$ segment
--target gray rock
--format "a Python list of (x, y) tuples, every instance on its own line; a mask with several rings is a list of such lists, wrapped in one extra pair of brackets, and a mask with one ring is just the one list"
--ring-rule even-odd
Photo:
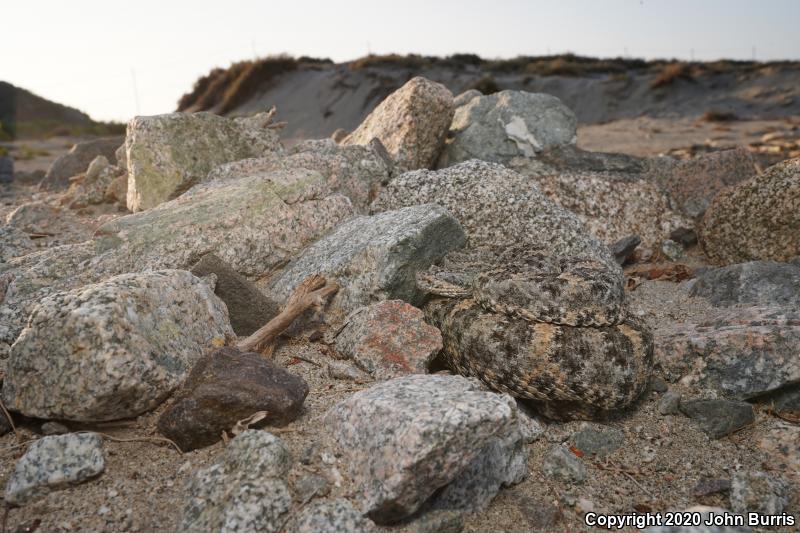
[(619, 265), (623, 265), (641, 242), (641, 238), (637, 235), (630, 235), (617, 241), (609, 246), (609, 249), (614, 256), (615, 259)]
[(789, 505), (791, 487), (786, 481), (765, 472), (757, 472), (739, 471), (734, 474), (731, 481), (730, 503), (733, 511), (741, 513), (752, 512), (769, 515), (776, 515), (782, 513)]
[(115, 152), (124, 139), (120, 137), (106, 137), (77, 143), (65, 154), (58, 157), (50, 166), (44, 178), (40, 183), (40, 188), (47, 190), (63, 190), (69, 186), (69, 178), (85, 172), (92, 161), (98, 156), (103, 155), (111, 164), (116, 162)]
[(697, 231), (692, 227), (680, 227), (670, 231), (669, 238), (686, 248), (692, 247), (697, 244)]
[(554, 258), (565, 258), (583, 255), (602, 261), (621, 277), (621, 270), (607, 248), (589, 234), (577, 216), (551, 202), (531, 180), (501, 165), (473, 160), (443, 170), (408, 172), (394, 179), (380, 195), (372, 207), (373, 212), (426, 203), (435, 203), (443, 207), (459, 221), (467, 232), (471, 246), (489, 246), (508, 247), (520, 245), (539, 250)]
[(674, 415), (680, 412), (681, 394), (674, 391), (668, 391), (659, 401), (657, 408), (660, 415)]
[(715, 196), (705, 213), (699, 231), (700, 243), (712, 263), (723, 265), (755, 260), (786, 261), (800, 253), (800, 219), (797, 215), (797, 206), (800, 201), (800, 158), (794, 158), (769, 167), (764, 173), (720, 192)]
[(536, 160), (518, 158), (509, 163), (509, 167), (535, 182), (549, 199), (561, 207), (574, 213), (581, 219), (592, 234), (603, 242), (610, 244), (631, 234), (637, 234), (647, 248), (657, 246), (679, 228), (692, 227), (693, 221), (671, 209), (669, 197), (645, 174), (567, 170), (543, 172), (537, 167), (540, 163)]
[(545, 456), (542, 465), (542, 470), (545, 474), (558, 480), (573, 484), (578, 484), (583, 482), (586, 477), (586, 469), (582, 461), (566, 448), (560, 445), (553, 445)]
[(533, 157), (548, 146), (562, 144), (575, 144), (577, 120), (573, 112), (558, 99), (552, 95), (519, 91), (502, 91), (494, 94), (473, 98), (467, 103), (457, 108), (450, 129), (449, 138), (437, 164), (439, 169), (474, 158), (486, 161), (503, 163), (516, 156)]
[(447, 88), (440, 84), (418, 76), (411, 79), (377, 106), (355, 131), (342, 140), (342, 145), (366, 145), (375, 138), (379, 139), (401, 168), (408, 170), (423, 168), (431, 168), (436, 161), (453, 116), (453, 95)]
[(12, 157), (6, 155), (4, 156), (0, 156), (0, 183), (5, 184), (13, 182), (15, 177), (14, 168), (14, 161)]
[(624, 433), (620, 430), (616, 428), (592, 424), (580, 430), (572, 436), (572, 442), (576, 448), (588, 455), (595, 455), (601, 457), (611, 454), (619, 448), (624, 442)]
[(191, 268), (191, 272), (198, 277), (204, 277), (212, 274), (216, 276), (216, 281), (214, 292), (226, 305), (229, 313), (231, 325), (238, 336), (248, 336), (264, 325), (279, 312), (280, 306), (268, 298), (251, 282), (234, 270), (224, 261), (212, 253), (204, 256)]
[(105, 156), (101, 154), (94, 158), (89, 165), (86, 170), (84, 179), (87, 181), (93, 181), (97, 179), (104, 170), (110, 166), (110, 162)]
[(297, 481), (293, 487), (297, 501), (305, 503), (316, 497), (323, 497), (328, 495), (330, 491), (330, 486), (326, 478), (318, 475), (307, 475)]
[(60, 204), (74, 210), (80, 210), (92, 205), (116, 203), (123, 208), (126, 203), (128, 177), (124, 169), (108, 165), (102, 168), (94, 168), (80, 179), (75, 180), (59, 200)]
[(721, 308), (707, 314), (703, 321), (662, 324), (654, 331), (655, 361), (674, 379), (690, 385), (714, 390), (724, 397), (738, 400), (756, 398), (798, 382), (800, 376), (800, 311), (788, 306), (778, 307), (743, 307)]
[(126, 146), (124, 142), (116, 149), (115, 153), (116, 165), (117, 167), (127, 170), (127, 157)]
[(186, 381), (179, 397), (159, 418), (158, 427), (161, 433), (177, 443), (184, 452), (212, 444), (220, 440), (222, 431), (229, 431), (239, 421), (261, 411), (267, 411), (267, 416), (259, 424), (282, 426), (296, 419), (301, 413), (304, 401), (308, 393), (308, 385), (304, 380), (256, 353), (245, 353), (231, 347), (223, 347), (203, 356), (195, 365)]
[(46, 436), (59, 435), (65, 434), (70, 432), (69, 428), (63, 424), (56, 422), (50, 421), (44, 423), (41, 427), (41, 431), (42, 435)]
[(670, 239), (665, 239), (661, 244), (661, 250), (665, 258), (673, 262), (680, 260), (684, 254), (684, 250), (682, 246), (678, 243)]
[(540, 437), (544, 430), (538, 422), (520, 414), (518, 429), (505, 437), (489, 444), (458, 476), (430, 501), (430, 506), (434, 509), (444, 509), (474, 512), (485, 510), (501, 488), (511, 486), (523, 481), (528, 472), (527, 466), (528, 456), (526, 445)]
[(661, 378), (655, 375), (650, 381), (650, 390), (657, 393), (662, 393), (667, 392), (668, 388), (668, 384)]
[(472, 89), (465, 91), (454, 97), (453, 104), (455, 108), (460, 107), (470, 102), (473, 98), (483, 96), (483, 93), (482, 93), (476, 89)]
[(353, 212), (351, 202), (341, 195), (330, 195), (325, 180), (319, 173), (302, 169), (276, 171), (264, 175), (202, 184), (193, 188), (179, 198), (144, 212), (118, 218), (101, 226), (96, 233), (108, 246), (116, 248), (115, 267), (136, 270), (143, 268), (188, 268), (208, 252), (214, 253), (242, 275), (249, 277), (259, 277), (272, 272), (305, 246), (320, 237)]
[(45, 495), (49, 492), (73, 484), (77, 484), (101, 473), (105, 467), (105, 458), (100, 435), (93, 433), (72, 434), (42, 437), (30, 445), (26, 453), (18, 462), (6, 485), (5, 502), (15, 505), (23, 505)]
[(411, 528), (411, 533), (459, 533), (464, 529), (465, 523), (464, 512), (460, 511), (444, 510), (437, 510), (427, 512), (413, 522)]
[[(2, 225), (0, 228), (0, 265), (16, 257), (20, 257), (29, 253), (36, 249), (36, 246), (27, 233), (13, 226)], [(0, 298), (0, 304), (4, 299)]]
[(753, 422), (755, 418), (752, 405), (746, 402), (727, 400), (709, 399), (705, 400), (681, 401), (680, 406), (681, 412), (695, 421), (708, 436), (714, 439), (719, 439)]
[(693, 490), (693, 494), (696, 498), (700, 498), (717, 494), (725, 493), (729, 493), (731, 487), (731, 483), (730, 479), (718, 478), (702, 478), (697, 484)]
[(32, 314), (28, 324), (12, 347), (3, 388), (3, 396), (6, 406), (27, 416), (83, 421), (104, 421), (135, 416), (155, 407), (180, 385), (195, 362), (214, 341), (224, 342), (233, 336), (225, 307), (206, 284), (186, 271), (167, 270), (116, 276), (104, 282), (67, 292), (57, 293), (42, 300)]
[(658, 176), (657, 180), (680, 210), (688, 216), (694, 218), (701, 217), (716, 195), (724, 189), (745, 181), (757, 174), (754, 156), (744, 146), (736, 149), (708, 153), (686, 160), (677, 162), (670, 172), (665, 172)]
[(515, 503), (520, 510), (529, 528), (534, 531), (553, 531), (558, 523), (563, 517), (561, 507), (546, 501), (540, 501), (529, 496), (517, 496)]
[(689, 292), (693, 296), (701, 296), (709, 299), (714, 306), (732, 306), (737, 304), (774, 305), (786, 305), (796, 309), (800, 307), (800, 268), (792, 264), (769, 261), (753, 261), (709, 270), (699, 276)]
[(780, 389), (769, 395), (759, 399), (767, 404), (778, 413), (782, 412), (795, 413), (800, 416), (800, 385), (791, 385)]
[(288, 488), (283, 480), (291, 467), (291, 458), (289, 452), (281, 440), (268, 432), (257, 430), (247, 430), (232, 440), (223, 453), (212, 466), (198, 471), (188, 482), (182, 520), (179, 530), (183, 532), (278, 532), (285, 521), (284, 515), (291, 509), (292, 501)]
[(163, 115), (135, 117), (129, 122), (125, 141), (129, 176), (127, 208), (134, 212), (149, 209), (177, 196), (205, 178), (212, 169), (224, 163), (254, 157), (258, 157), (283, 150), (276, 130), (266, 127), (269, 123), (266, 113), (245, 119), (229, 119), (210, 113), (172, 113)]
[(354, 361), (357, 366), (377, 379), (382, 380), (389, 379), (411, 373), (426, 373), (429, 364), (442, 347), (442, 338), (439, 330), (425, 322), (422, 311), (400, 300), (387, 300), (358, 309), (347, 317), (343, 328), (336, 337), (335, 345), (338, 352)]
[(378, 530), (372, 522), (357, 511), (349, 501), (341, 498), (333, 500), (326, 500), (314, 502), (304, 508), (286, 524), (286, 533), (377, 533)]
[(26, 233), (31, 234), (49, 235), (48, 240), (50, 245), (57, 244), (79, 243), (88, 240), (92, 233), (91, 229), (70, 212), (60, 208), (49, 205), (44, 202), (33, 202), (20, 205), (6, 216), (6, 225), (15, 227)]
[(379, 524), (393, 523), (411, 515), (439, 489), (458, 479), (466, 471), (469, 479), (474, 479), (471, 471), (480, 470), (489, 474), (481, 465), (499, 465), (501, 470), (487, 480), (487, 484), (496, 485), (499, 478), (511, 483), (525, 474), (515, 470), (526, 461), (518, 457), (519, 441), (526, 438), (524, 429), (520, 428), (520, 413), (510, 396), (481, 391), (477, 382), (460, 376), (428, 375), (412, 375), (380, 383), (355, 394), (333, 407), (325, 416), (325, 422), (342, 454), (356, 488), (358, 501), (364, 512)]
[(440, 260), (448, 252), (465, 244), (465, 235), (459, 223), (443, 208), (433, 205), (420, 205), (367, 217), (358, 217), (342, 224), (331, 233), (307, 248), (278, 276), (271, 288), (271, 295), (277, 301), (284, 301), (297, 284), (311, 274), (320, 273), (330, 276), (340, 284), (340, 291), (331, 299), (330, 309), (340, 317), (360, 307), (386, 299), (399, 299), (419, 305), (424, 295), (416, 286), (415, 273)]
[(302, 168), (318, 172), (324, 177), (331, 190), (347, 196), (359, 212), (365, 211), (369, 203), (377, 194), (382, 186), (390, 180), (392, 165), (390, 156), (383, 157), (386, 149), (373, 142), (365, 146), (339, 146), (330, 139), (305, 141), (294, 146), (286, 153), (277, 153), (261, 158), (240, 160), (222, 165), (209, 172), (207, 180), (224, 180), (247, 176), (261, 175), (278, 170), (289, 170)]
[(208, 253), (214, 253), (242, 275), (251, 278), (265, 278), (272, 274), (298, 252), (353, 213), (352, 205), (345, 196), (328, 194), (324, 178), (320, 174), (302, 169), (289, 172), (273, 172), (266, 178), (257, 176), (198, 186), (180, 198), (147, 211), (116, 219), (98, 228), (96, 238), (85, 243), (58, 247), (12, 261), (6, 266), (0, 266), (0, 271), (12, 271), (14, 279), (9, 284), (6, 300), (0, 303), (0, 342), (12, 343), (19, 334), (34, 306), (44, 297), (55, 292), (72, 289), (122, 273), (165, 268), (188, 268)]

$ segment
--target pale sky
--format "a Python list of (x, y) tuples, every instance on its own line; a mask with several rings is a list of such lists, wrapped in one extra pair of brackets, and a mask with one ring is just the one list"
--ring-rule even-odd
[(282, 1), (230, 0), (70, 0), (0, 0), (0, 24), (3, 43), (0, 55), (0, 78), (47, 98), (85, 111), (97, 120), (126, 120), (137, 114), (154, 114), (174, 111), (178, 98), (191, 88), (194, 81), (215, 66), (225, 66), (237, 60), (278, 53), (326, 57), (342, 62), (372, 53), (416, 53), (434, 55), (468, 52), (491, 58), (570, 52), (584, 55), (695, 59), (735, 58), (764, 60), (800, 58), (800, 0), (747, 1), (743, 0), (413, 0), (286, 0)]

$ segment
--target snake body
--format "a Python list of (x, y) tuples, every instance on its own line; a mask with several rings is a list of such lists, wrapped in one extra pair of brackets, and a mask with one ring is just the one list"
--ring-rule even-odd
[(417, 276), (417, 284), (433, 296), (425, 308), (427, 319), (443, 332), (443, 361), (457, 373), (479, 378), (491, 388), (533, 402), (542, 413), (552, 418), (597, 418), (630, 405), (640, 396), (649, 379), (653, 353), (652, 336), (642, 323), (626, 314), (622, 278), (603, 264), (589, 257), (553, 259), (547, 255), (519, 246), (502, 250), (476, 249), (451, 253), (443, 264)]
[(417, 275), (418, 286), (432, 296), (424, 308), (428, 321), (440, 328), (443, 338), (442, 359), (454, 371), (483, 380), (491, 388), (537, 402), (541, 412), (557, 418), (594, 417), (632, 404), (647, 384), (653, 351), (651, 335), (639, 321), (626, 315), (623, 273), (606, 247), (589, 232), (578, 216), (551, 202), (532, 180), (500, 164), (471, 160), (437, 171), (422, 170), (405, 173), (390, 182), (371, 206), (373, 212), (429, 203), (441, 205), (459, 221), (469, 237), (469, 249), (450, 253), (443, 263)]

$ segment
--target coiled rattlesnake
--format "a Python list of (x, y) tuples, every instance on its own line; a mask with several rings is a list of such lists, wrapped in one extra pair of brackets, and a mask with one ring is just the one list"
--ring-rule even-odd
[(534, 401), (541, 413), (554, 418), (594, 418), (629, 405), (640, 396), (649, 379), (653, 353), (652, 337), (644, 325), (626, 314), (622, 276), (602, 262), (587, 256), (554, 258), (545, 252), (518, 245), (498, 250), (482, 248), (450, 253), (443, 264), (417, 275), (417, 284), (433, 296), (426, 306), (426, 318), (443, 332), (443, 361), (458, 373), (479, 378), (493, 389)]

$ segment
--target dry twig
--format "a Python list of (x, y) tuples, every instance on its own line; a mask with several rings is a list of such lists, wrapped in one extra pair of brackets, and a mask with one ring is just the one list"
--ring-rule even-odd
[(315, 274), (305, 279), (294, 291), (289, 297), (285, 306), (278, 315), (241, 342), (236, 346), (242, 351), (249, 352), (255, 351), (263, 353), (267, 351), (265, 355), (270, 356), (275, 342), (280, 334), (288, 328), (302, 313), (311, 308), (321, 309), (328, 297), (336, 293), (339, 287), (335, 282), (329, 281), (323, 276), (319, 274)]
[(126, 443), (135, 442), (145, 442), (155, 444), (161, 444), (166, 443), (174, 447), (177, 452), (182, 455), (184, 453), (176, 443), (170, 439), (163, 437), (139, 437), (125, 438), (115, 437), (102, 432), (84, 431), (83, 431), (77, 433), (96, 433), (106, 439), (116, 442)]

